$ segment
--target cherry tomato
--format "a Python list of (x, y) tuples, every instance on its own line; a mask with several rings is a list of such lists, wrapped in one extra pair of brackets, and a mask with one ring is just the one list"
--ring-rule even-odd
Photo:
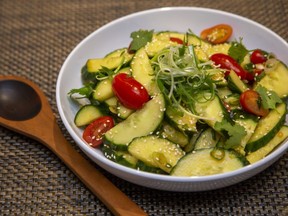
[(200, 35), (201, 39), (205, 40), (213, 44), (218, 44), (226, 42), (230, 37), (232, 34), (233, 30), (231, 26), (226, 24), (218, 24), (220, 25), (216, 25), (210, 28), (208, 28), (202, 31)]
[(86, 127), (83, 133), (83, 138), (90, 146), (94, 147), (94, 148), (98, 146), (102, 143), (104, 134), (114, 126), (114, 121), (112, 117), (108, 116), (104, 116), (100, 117), (95, 120)]
[(213, 54), (210, 58), (215, 64), (220, 66), (220, 68), (224, 69), (228, 70), (227, 71), (226, 75), (228, 75), (230, 70), (233, 70), (242, 80), (247, 79), (245, 80), (252, 81), (254, 78), (252, 74), (242, 68), (238, 63), (238, 62), (228, 55), (220, 53), (215, 53), (217, 54)]
[(250, 57), (251, 62), (254, 64), (261, 64), (267, 61), (267, 57), (265, 56), (265, 52), (261, 51), (263, 50), (257, 49), (253, 51)]
[(183, 44), (183, 40), (180, 39), (175, 37), (170, 37), (170, 41), (175, 42), (181, 45)]
[(260, 96), (257, 91), (251, 90), (247, 90), (240, 95), (240, 103), (244, 111), (245, 111), (258, 116), (265, 116), (269, 113), (269, 109), (265, 109), (261, 106), (260, 101), (261, 100)]
[(114, 77), (112, 84), (112, 88), (114, 93), (121, 103), (126, 107), (132, 109), (140, 109), (149, 99), (149, 95), (145, 87), (140, 83), (132, 77), (126, 74), (122, 73), (120, 73)]

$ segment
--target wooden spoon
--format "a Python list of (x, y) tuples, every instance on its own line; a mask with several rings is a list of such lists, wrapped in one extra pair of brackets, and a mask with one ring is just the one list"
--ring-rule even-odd
[(15, 76), (0, 76), (0, 125), (14, 131), (36, 140), (42, 143), (58, 156), (76, 175), (111, 211), (114, 215), (123, 215), (127, 216), (132, 215), (147, 215), (144, 211), (133, 202), (104, 176), (87, 160), (72, 147), (70, 143), (67, 142), (56, 122), (55, 117), (46, 97), (36, 84), (23, 78)]

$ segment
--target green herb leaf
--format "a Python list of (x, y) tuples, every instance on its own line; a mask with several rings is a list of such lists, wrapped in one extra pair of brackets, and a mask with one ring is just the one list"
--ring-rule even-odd
[(260, 85), (259, 84), (255, 90), (259, 93), (261, 98), (261, 102), (263, 106), (263, 108), (268, 109), (275, 109), (277, 103), (282, 103), (282, 101), (280, 97), (273, 91), (271, 91), (264, 87)]
[(245, 130), (246, 129), (242, 126), (237, 124), (233, 125), (231, 123), (224, 119), (222, 122), (216, 122), (215, 127), (216, 130), (220, 131), (225, 135), (227, 139), (225, 142), (225, 149), (230, 149), (240, 144), (242, 139), (247, 133)]
[(74, 94), (79, 94), (86, 98), (89, 98), (93, 91), (93, 87), (94, 85), (93, 83), (89, 83), (85, 85), (85, 86), (78, 89), (74, 89), (70, 90), (71, 91), (67, 94), (71, 96)]
[(232, 42), (231, 46), (228, 51), (228, 55), (235, 59), (238, 63), (239, 63), (243, 62), (244, 58), (248, 53), (249, 52), (246, 48), (242, 43), (242, 40), (239, 41), (241, 42), (234, 41), (236, 42)]
[(153, 33), (155, 31), (151, 30), (152, 31), (144, 30), (138, 30), (140, 31), (132, 32), (130, 36), (133, 39), (130, 45), (130, 50), (135, 51), (136, 51), (145, 46), (147, 43), (152, 41)]
[(115, 73), (114, 71), (106, 67), (102, 66), (101, 69), (99, 69), (98, 73), (97, 71), (96, 79), (99, 80), (105, 79), (109, 77), (112, 77)]

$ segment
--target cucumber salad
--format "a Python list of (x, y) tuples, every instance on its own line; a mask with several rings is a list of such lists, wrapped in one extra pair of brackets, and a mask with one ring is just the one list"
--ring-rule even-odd
[(200, 176), (217, 174), (232, 171), (259, 161), (270, 153), (288, 137), (288, 128), (285, 124), (286, 112), (286, 98), (288, 94), (288, 70), (286, 65), (270, 52), (259, 49), (248, 50), (243, 43), (242, 39), (231, 41), (230, 37), (233, 30), (231, 26), (224, 24), (219, 24), (201, 32), (200, 36), (195, 35), (190, 29), (185, 33), (169, 31), (157, 32), (153, 30), (139, 30), (131, 33), (131, 42), (127, 47), (116, 49), (102, 58), (88, 59), (81, 71), (83, 86), (77, 89), (72, 89), (68, 94), (79, 106), (79, 110), (75, 116), (74, 122), (77, 127), (83, 128), (83, 140), (93, 148), (100, 148), (108, 159), (120, 164), (142, 171), (175, 176)]

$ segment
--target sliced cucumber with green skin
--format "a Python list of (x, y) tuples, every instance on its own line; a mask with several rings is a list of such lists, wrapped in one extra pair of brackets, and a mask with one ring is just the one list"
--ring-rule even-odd
[(104, 155), (108, 159), (125, 166), (133, 168), (136, 168), (138, 163), (138, 159), (137, 159), (127, 152), (125, 151), (116, 151), (112, 149), (109, 145), (104, 144), (101, 148)]
[(112, 97), (104, 101), (104, 102), (108, 107), (111, 106), (115, 107), (116, 108), (118, 104), (118, 100), (115, 96), (113, 97)]
[(277, 61), (275, 59), (274, 64), (275, 64), (272, 70), (270, 71), (265, 71), (265, 75), (259, 82), (258, 81), (254, 87), (255, 90), (259, 84), (260, 85), (271, 91), (271, 90), (277, 93), (279, 97), (283, 98), (288, 96), (288, 87), (287, 83), (288, 77), (288, 69), (286, 65), (283, 62)]
[(136, 168), (135, 169), (147, 172), (159, 174), (167, 174), (167, 173), (160, 169), (161, 168), (150, 166), (139, 160), (138, 159), (136, 166)]
[(180, 145), (181, 147), (185, 147), (189, 142), (189, 137), (183, 132), (177, 129), (166, 122), (163, 122), (161, 132), (162, 130), (161, 135), (162, 137), (167, 139), (170, 140), (170, 141)]
[(74, 120), (75, 125), (78, 127), (86, 126), (87, 125), (94, 121), (96, 119), (102, 116), (103, 116), (103, 114), (99, 108), (93, 105), (89, 105), (91, 104), (87, 105), (86, 105), (80, 108), (76, 114)]
[(188, 153), (194, 150), (195, 144), (197, 140), (203, 131), (205, 129), (203, 129), (198, 131), (194, 133), (193, 132), (191, 139), (190, 139), (188, 144), (184, 147), (184, 151), (187, 153)]
[(187, 154), (179, 160), (175, 167), (172, 170), (170, 174), (173, 176), (204, 176), (218, 174), (236, 170), (245, 166), (249, 164), (245, 157), (238, 154), (232, 150), (226, 150), (222, 149), (223, 153), (223, 158), (220, 160), (214, 158), (211, 153), (215, 148), (210, 148), (206, 149), (201, 149)]
[(236, 110), (240, 108), (241, 107), (240, 102), (240, 94), (236, 93), (231, 93), (233, 94), (230, 94), (226, 96), (224, 96), (222, 100), (229, 110)]
[(215, 83), (217, 87), (224, 87), (228, 85), (227, 81), (225, 77), (225, 73), (224, 73), (220, 70), (216, 70), (214, 69), (210, 71), (208, 70), (207, 69), (207, 74), (210, 76), (211, 80)]
[(87, 71), (91, 73), (96, 73), (103, 67), (105, 67), (109, 69), (115, 69), (123, 64), (124, 60), (124, 57), (122, 56), (117, 56), (119, 57), (102, 58), (88, 59), (87, 63), (86, 61)]
[(119, 102), (118, 102), (117, 106), (116, 110), (117, 108), (117, 116), (122, 119), (126, 119), (134, 112), (136, 111), (131, 109), (130, 109), (124, 106)]
[(235, 91), (239, 93), (243, 93), (244, 91), (248, 90), (248, 86), (241, 80), (233, 70), (232, 69), (229, 73), (228, 78), (228, 87), (233, 91)]
[(123, 65), (125, 65), (129, 63), (129, 61), (130, 63), (132, 59), (134, 55), (135, 54), (131, 54), (129, 53), (127, 48), (123, 48), (110, 52), (112, 53), (108, 53), (105, 57), (106, 58), (119, 57), (121, 57), (119, 56), (124, 57)]
[(212, 45), (211, 44), (204, 41), (199, 37), (193, 34), (189, 34), (188, 37), (188, 44), (194, 46), (194, 50), (197, 57), (200, 61), (208, 61), (209, 59), (209, 57), (207, 51)]
[(154, 87), (155, 79), (154, 81), (155, 78), (153, 69), (150, 63), (150, 60), (144, 48), (141, 48), (141, 49), (137, 51), (131, 63), (132, 76), (140, 83), (145, 87), (149, 94), (150, 96), (155, 91)]
[(234, 147), (235, 150), (243, 155), (247, 154), (246, 153), (245, 150), (244, 150), (247, 143), (253, 134), (258, 124), (259, 119), (255, 116), (239, 110), (240, 111), (235, 110), (234, 113), (233, 119), (235, 123), (245, 128), (246, 134), (241, 140), (241, 141), (238, 146)]
[(211, 148), (215, 147), (221, 137), (220, 134), (215, 131), (210, 127), (209, 127), (201, 133), (201, 134), (198, 138), (195, 143), (194, 148), (193, 150), (197, 150), (207, 148)]
[(193, 34), (189, 34), (188, 37), (188, 44), (192, 44), (194, 46), (195, 52), (197, 56), (200, 61), (209, 61), (209, 56), (214, 55), (212, 54), (219, 53), (228, 54), (228, 51), (231, 46), (231, 44), (230, 43), (226, 43), (215, 45), (213, 45), (203, 40), (197, 36)]
[(123, 56), (119, 56), (121, 57), (102, 58), (92, 59), (88, 59), (88, 60), (81, 70), (81, 77), (84, 84), (86, 83), (93, 82), (97, 83), (99, 81), (95, 78), (102, 67), (105, 67), (109, 69), (113, 70), (122, 66), (124, 61), (125, 60)]
[(129, 153), (146, 164), (153, 167), (157, 167), (168, 173), (175, 165), (179, 159), (185, 155), (185, 152), (177, 145), (164, 138), (160, 138), (154, 135), (147, 136), (135, 138), (129, 145), (128, 150)]
[(165, 103), (164, 98), (162, 94), (158, 94), (145, 104), (143, 108), (132, 113), (128, 118), (121, 122), (105, 133), (104, 140), (107, 143), (111, 145), (113, 149), (123, 150), (127, 150), (128, 145), (134, 138), (148, 135), (154, 132), (159, 126), (163, 119), (165, 107)]
[(96, 85), (96, 86), (93, 93), (93, 98), (98, 101), (102, 102), (114, 96), (114, 94), (112, 88), (112, 80), (110, 78), (106, 78), (108, 79), (102, 80)]
[(104, 103), (108, 108), (108, 109), (112, 114), (116, 114), (117, 116), (117, 109), (118, 99), (114, 96), (104, 101)]
[(247, 152), (253, 152), (259, 149), (267, 144), (277, 133), (283, 125), (285, 120), (286, 114), (286, 104), (284, 103), (280, 103), (275, 109), (270, 111), (268, 115), (260, 119), (256, 128), (253, 134), (246, 145), (245, 150)]
[(229, 114), (224, 106), (221, 101), (218, 95), (214, 95), (216, 96), (212, 99), (205, 102), (199, 102), (195, 103), (194, 108), (196, 112), (199, 116), (203, 118), (203, 122), (204, 121), (210, 126), (217, 131), (215, 128), (215, 123), (218, 122), (222, 122), (222, 121), (224, 118), (229, 119)]
[(217, 93), (219, 97), (223, 100), (224, 99), (229, 95), (233, 94), (233, 93), (229, 88), (225, 86), (226, 87), (217, 88)]
[(251, 164), (256, 162), (264, 158), (265, 157), (281, 144), (288, 136), (288, 127), (286, 126), (282, 126), (278, 132), (266, 145), (255, 151), (251, 153), (246, 156), (247, 159)]
[[(173, 45), (173, 46), (177, 45), (177, 43), (170, 40), (170, 37), (176, 37), (180, 39), (181, 37), (181, 34), (173, 33), (168, 31), (166, 32), (161, 32), (157, 34), (154, 34), (151, 42), (146, 45), (145, 48), (144, 48), (150, 58), (154, 56), (159, 52), (164, 49)], [(184, 34), (183, 37), (184, 39)], [(179, 37), (180, 35), (180, 38)]]
[(176, 107), (168, 106), (167, 105), (165, 115), (168, 122), (172, 125), (178, 128), (179, 130), (184, 131), (196, 132), (197, 131), (196, 124), (198, 119), (196, 117), (185, 112), (183, 112)]

